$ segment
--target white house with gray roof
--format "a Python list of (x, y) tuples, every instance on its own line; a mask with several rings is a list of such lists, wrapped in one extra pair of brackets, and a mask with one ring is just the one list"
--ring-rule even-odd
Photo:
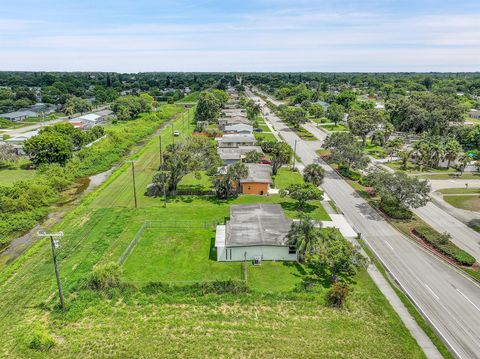
[(223, 161), (225, 165), (229, 165), (240, 161), (244, 158), (247, 153), (254, 151), (263, 154), (263, 152), (260, 146), (241, 146), (237, 147), (217, 147), (217, 151), (220, 157)]
[(287, 236), (292, 225), (292, 220), (285, 217), (282, 208), (279, 204), (258, 203), (256, 204), (236, 205), (230, 206), (230, 220), (224, 225), (217, 226), (215, 244), (217, 252), (217, 261), (253, 261), (257, 262), (266, 261), (297, 261), (297, 252), (294, 246), (289, 245)]
[(253, 132), (253, 126), (246, 124), (230, 124), (225, 126), (224, 131), (226, 133), (245, 134), (252, 134)]
[(233, 148), (231, 147), (249, 146), (253, 146), (256, 144), (256, 140), (253, 134), (224, 134), (221, 138), (217, 138), (218, 146), (221, 147), (228, 147)]

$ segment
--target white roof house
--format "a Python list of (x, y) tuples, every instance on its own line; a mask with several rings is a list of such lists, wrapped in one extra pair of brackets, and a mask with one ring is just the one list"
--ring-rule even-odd
[(225, 126), (224, 132), (233, 133), (250, 134), (253, 132), (253, 128), (252, 126), (247, 124), (243, 124), (239, 123), (240, 124), (230, 124)]
[[(476, 109), (471, 109), (469, 112), (469, 117), (473, 119), (480, 119), (480, 111), (479, 111)], [(1, 118), (1, 114), (0, 116)]]
[(254, 151), (263, 154), (261, 147), (257, 146), (240, 146), (238, 147), (217, 147), (217, 151), (220, 157), (226, 165), (232, 164), (238, 162), (242, 160), (248, 152)]
[(220, 138), (216, 139), (219, 147), (231, 147), (250, 146), (254, 146), (256, 142), (256, 141), (255, 137), (251, 134), (225, 134)]
[(93, 113), (92, 114), (88, 114), (77, 117), (75, 120), (85, 122), (91, 122), (96, 123), (101, 117), (100, 115)]
[(297, 261), (297, 252), (294, 247), (289, 245), (287, 236), (290, 230), (293, 220), (285, 218), (282, 207), (278, 204), (260, 203), (254, 204), (236, 205), (230, 206), (230, 219), (225, 225), (217, 226), (215, 245), (217, 250), (217, 261), (243, 261), (245, 260), (259, 262), (263, 260), (270, 261)]

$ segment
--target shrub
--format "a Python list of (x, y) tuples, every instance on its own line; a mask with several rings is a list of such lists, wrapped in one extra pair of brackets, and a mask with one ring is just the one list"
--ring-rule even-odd
[(407, 220), (412, 218), (413, 214), (409, 209), (403, 207), (399, 207), (397, 203), (386, 201), (381, 201), (380, 206), (381, 209), (390, 217), (394, 219)]
[(343, 282), (337, 282), (332, 285), (331, 289), (327, 292), (327, 302), (330, 306), (339, 308), (343, 308), (350, 290), (348, 284)]
[(231, 293), (236, 294), (245, 293), (249, 291), (248, 287), (245, 283), (241, 281), (227, 280), (223, 281), (217, 280), (215, 281), (198, 283), (193, 285), (191, 289), (198, 290), (202, 294), (208, 294), (212, 293), (217, 294)]
[(54, 347), (55, 343), (55, 342), (52, 336), (44, 330), (42, 329), (36, 329), (33, 333), (33, 335), (32, 339), (29, 344), (29, 348), (39, 351), (47, 351), (53, 347)]
[(465, 251), (456, 246), (453, 242), (450, 241), (450, 235), (445, 233), (441, 234), (430, 228), (426, 226), (419, 226), (414, 229), (414, 233), (427, 242), (442, 253), (450, 257), (456, 261), (460, 264), (470, 266), (476, 262), (475, 258)]
[(90, 287), (97, 290), (103, 290), (113, 288), (119, 288), (122, 284), (121, 280), (122, 270), (119, 265), (113, 262), (109, 262), (109, 263), (97, 266), (93, 270), (89, 282)]
[(339, 167), (338, 170), (341, 176), (348, 178), (354, 181), (359, 181), (361, 178), (361, 174), (353, 170), (349, 169), (345, 167)]

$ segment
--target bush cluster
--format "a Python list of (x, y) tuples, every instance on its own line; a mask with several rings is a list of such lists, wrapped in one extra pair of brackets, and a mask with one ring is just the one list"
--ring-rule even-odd
[(55, 342), (52, 336), (44, 330), (42, 329), (36, 329), (33, 333), (33, 335), (29, 345), (30, 348), (38, 351), (43, 351), (43, 352), (47, 351), (53, 347), (55, 346)]
[(89, 285), (92, 289), (101, 290), (105, 290), (113, 288), (117, 288), (122, 286), (121, 275), (122, 277), (122, 270), (120, 266), (113, 262), (105, 264), (96, 266), (93, 270), (90, 276), (89, 281)]
[(426, 226), (418, 226), (414, 228), (414, 233), (424, 240), (426, 241), (439, 251), (457, 261), (460, 265), (472, 266), (476, 262), (475, 258), (465, 251), (456, 246), (453, 242), (450, 241), (450, 237), (447, 233), (441, 234), (430, 228)]
[(390, 217), (394, 219), (404, 220), (408, 220), (412, 218), (413, 214), (409, 209), (404, 207), (400, 207), (397, 203), (389, 201), (380, 201), (380, 208)]
[(359, 181), (361, 178), (362, 177), (360, 173), (358, 172), (345, 167), (339, 167), (338, 170), (341, 176), (348, 178), (351, 180), (355, 181)]

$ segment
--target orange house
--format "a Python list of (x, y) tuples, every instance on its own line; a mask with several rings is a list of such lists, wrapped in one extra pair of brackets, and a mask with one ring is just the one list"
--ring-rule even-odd
[(269, 190), (272, 183), (272, 177), (271, 179), (272, 170), (270, 165), (266, 164), (247, 164), (249, 173), (247, 177), (240, 180), (241, 192), (244, 194), (267, 195)]

